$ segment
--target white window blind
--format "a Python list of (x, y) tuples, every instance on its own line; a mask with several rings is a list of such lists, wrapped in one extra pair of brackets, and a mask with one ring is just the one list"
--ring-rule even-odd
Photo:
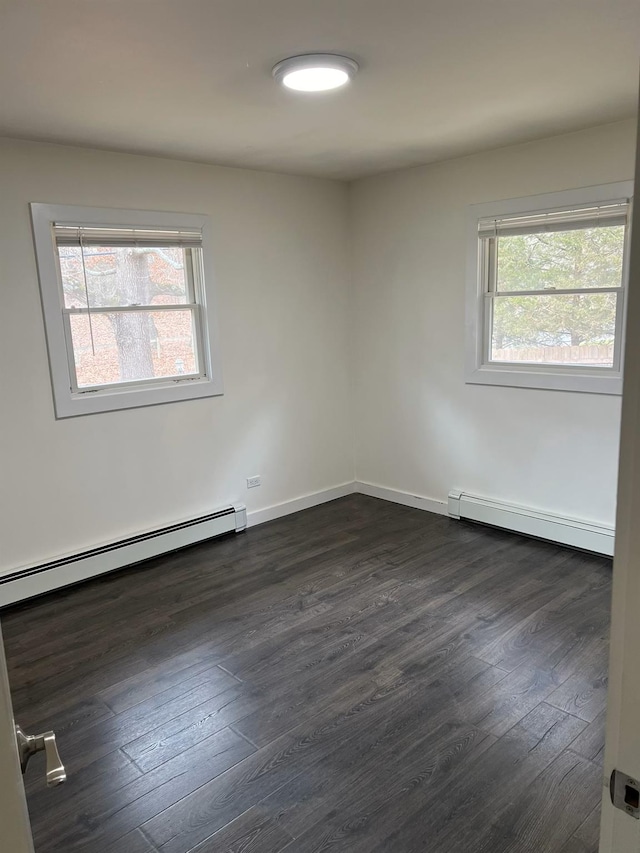
[(58, 246), (114, 246), (198, 248), (202, 246), (202, 230), (154, 229), (99, 226), (86, 226), (63, 223), (53, 223), (53, 230), (55, 241)]
[(624, 226), (628, 223), (630, 203), (628, 198), (602, 205), (570, 209), (543, 211), (528, 215), (518, 215), (481, 218), (478, 222), (478, 235), (480, 239), (528, 234), (574, 230), (601, 227)]

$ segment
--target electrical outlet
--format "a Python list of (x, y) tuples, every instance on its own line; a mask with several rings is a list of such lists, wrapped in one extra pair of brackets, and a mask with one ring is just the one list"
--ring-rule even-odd
[(246, 479), (248, 489), (258, 487), (261, 485), (261, 476), (253, 476)]

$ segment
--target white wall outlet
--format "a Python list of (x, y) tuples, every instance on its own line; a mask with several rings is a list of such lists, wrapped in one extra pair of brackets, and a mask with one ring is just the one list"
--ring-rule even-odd
[(258, 487), (261, 485), (261, 476), (254, 476), (253, 477), (249, 477), (246, 481), (248, 489)]

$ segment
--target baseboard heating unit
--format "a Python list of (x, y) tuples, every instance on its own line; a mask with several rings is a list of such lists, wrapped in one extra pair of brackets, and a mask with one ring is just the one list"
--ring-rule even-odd
[(138, 563), (229, 532), (246, 530), (247, 519), (245, 505), (235, 505), (221, 508), (205, 515), (144, 532), (117, 541), (113, 541), (72, 555), (63, 556), (42, 564), (24, 567), (0, 574), (0, 607), (108, 572)]
[(615, 533), (613, 528), (544, 512), (526, 507), (472, 495), (457, 490), (449, 492), (448, 503), (448, 513), (451, 518), (468, 520), (506, 529), (515, 532), (573, 547), (613, 557)]

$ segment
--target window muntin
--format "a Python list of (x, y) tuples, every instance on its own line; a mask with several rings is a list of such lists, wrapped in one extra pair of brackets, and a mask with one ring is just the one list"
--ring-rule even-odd
[[(629, 183), (477, 206), (471, 215), (476, 249), (468, 257), (476, 259), (470, 272), (468, 343), (467, 382), (614, 393), (620, 393), (626, 287), (626, 261), (631, 199), (606, 197), (607, 190), (633, 190)], [(535, 210), (536, 201), (548, 202), (550, 206)], [(585, 204), (589, 192), (594, 192), (594, 202)]]
[(211, 396), (223, 393), (218, 361), (215, 318), (210, 293), (205, 293), (205, 256), (208, 242), (203, 232), (208, 220), (205, 216), (31, 204), (31, 209), (57, 417)]

